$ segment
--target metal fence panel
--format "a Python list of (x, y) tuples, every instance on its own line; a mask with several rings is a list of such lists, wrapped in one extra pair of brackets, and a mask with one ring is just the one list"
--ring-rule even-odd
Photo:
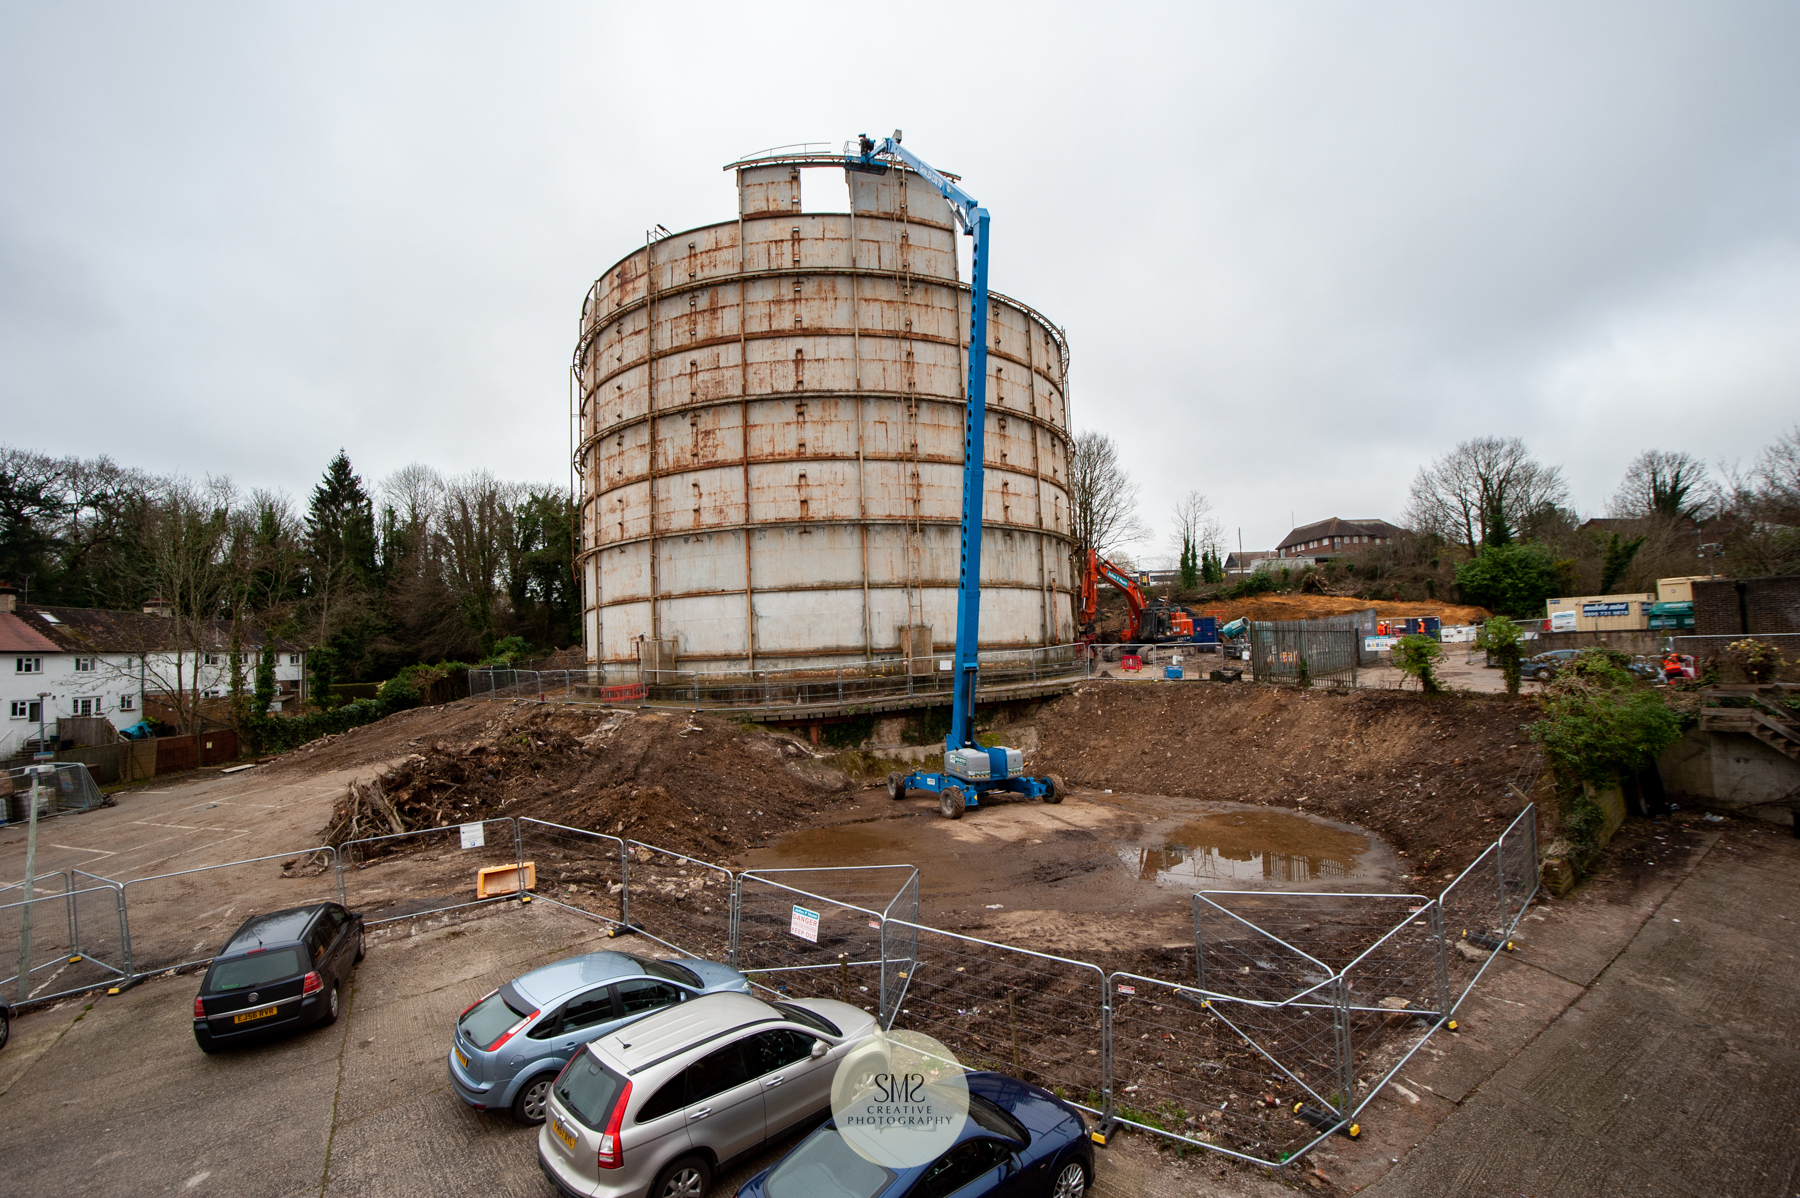
[(725, 962), (731, 957), (734, 878), (730, 870), (681, 853), (633, 840), (626, 841), (624, 895), (626, 917), (631, 929), (674, 950), (703, 959)]
[(518, 819), (519, 855), (522, 861), (535, 864), (538, 897), (578, 911), (616, 926), (629, 922), (624, 907), (626, 872), (624, 840), (614, 836), (568, 827), (526, 817)]
[[(1296, 1082), (1255, 1040), (1249, 1029), (1282, 1025), (1284, 1036), (1303, 1038), (1313, 1029), (1326, 1046), (1335, 1044), (1330, 984), (1268, 1007), (1213, 995), (1200, 988), (1126, 973), (1110, 975), (1112, 1073), (1117, 1087), (1111, 1114), (1121, 1122), (1194, 1145), (1267, 1165), (1277, 1165), (1315, 1143), (1323, 1134), (1293, 1113), (1295, 1095), (1316, 1106), (1328, 1106), (1329, 1085), (1319, 1076)], [(1288, 1043), (1279, 1036), (1271, 1036), (1270, 1048), (1278, 1052)], [(1322, 1062), (1320, 1072), (1333, 1076), (1334, 1066)]]
[(32, 783), (37, 782), (40, 820), (72, 812), (83, 812), (107, 805), (110, 801), (99, 790), (86, 763), (58, 761), (16, 767), (6, 770), (0, 788), (0, 800), (5, 803), (4, 819), (21, 825), (28, 820)]
[(756, 984), (785, 995), (835, 998), (877, 1013), (878, 1018), (889, 1022), (911, 966), (905, 936), (895, 937), (896, 960), (889, 962), (883, 928), (896, 904), (905, 911), (909, 892), (915, 917), (918, 870), (910, 865), (748, 871), (737, 876), (732, 962)]
[(243, 906), (240, 897), (274, 877), (283, 883), (281, 895), (260, 901), (261, 908), (271, 910), (340, 898), (336, 850), (329, 846), (312, 847), (119, 882), (128, 930), (128, 970), (136, 975), (205, 964), (225, 939), (252, 911)]
[[(349, 841), (339, 846), (337, 865), (340, 892), (347, 907), (363, 913), (367, 925), (516, 899), (526, 891), (527, 878), (520, 861), (517, 822), (509, 816)], [(477, 892), (481, 870), (513, 869), (512, 885), (485, 898)], [(445, 868), (430, 868), (445, 861), (455, 863)]]
[(1354, 684), (1361, 637), (1353, 629), (1320, 627), (1311, 621), (1251, 622), (1249, 632), (1254, 676), (1259, 681), (1288, 681), (1306, 683), (1330, 680)]
[(918, 961), (902, 993), (892, 1027), (928, 1033), (954, 1050), (966, 1069), (995, 1069), (1030, 1081), (1095, 1114), (1104, 1114), (1111, 1100), (1107, 1048), (1105, 975), (1093, 965), (892, 919), (883, 928), (916, 936)]
[(114, 943), (108, 947), (97, 928), (92, 939), (103, 955), (117, 959), (123, 951), (116, 941), (120, 933), (116, 917), (118, 896), (116, 887), (104, 886), (87, 891), (61, 891), (0, 905), (0, 942), (6, 959), (0, 963), (0, 991), (15, 1005), (29, 1001), (43, 1001), (93, 988), (121, 977), (123, 972), (81, 952), (74, 916), (78, 903), (96, 897), (115, 916), (111, 926)]
[(130, 969), (125, 901), (122, 887), (108, 879), (71, 869), (70, 911), (72, 952), (114, 975), (126, 976)]

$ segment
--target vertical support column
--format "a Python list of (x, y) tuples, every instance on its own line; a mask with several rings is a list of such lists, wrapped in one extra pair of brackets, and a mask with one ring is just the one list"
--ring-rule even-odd
[(1448, 943), (1445, 932), (1444, 915), (1441, 902), (1435, 898), (1428, 904), (1430, 933), (1433, 944), (1438, 994), (1438, 1014), (1440, 1020), (1449, 1018), (1451, 1012), (1450, 985), (1448, 975)]
[(657, 293), (653, 239), (647, 234), (645, 259), (646, 277), (645, 287), (646, 341), (646, 392), (648, 511), (649, 520), (648, 535), (651, 638), (657, 645), (657, 665), (662, 665), (659, 589), (659, 561), (656, 483), (656, 361), (654, 347), (654, 328), (657, 315)]
[(968, 370), (957, 626), (952, 721), (945, 745), (952, 750), (974, 745), (974, 700), (977, 685), (984, 478), (988, 299), (989, 217), (986, 209), (976, 208), (974, 215)]
[[(751, 490), (749, 466), (750, 440), (750, 424), (748, 414), (746, 255), (746, 227), (743, 214), (743, 204), (740, 197), (738, 224), (738, 308), (740, 371), (740, 455), (744, 505), (742, 527), (744, 555), (744, 586), (746, 610), (746, 635), (747, 671), (753, 672), (755, 668), (756, 636), (751, 540), (752, 536)], [(738, 173), (741, 197), (742, 169)]]
[(1347, 1114), (1354, 1106), (1354, 1086), (1353, 1041), (1348, 980), (1339, 973), (1328, 990), (1332, 994), (1335, 1010), (1335, 1025), (1337, 1053), (1338, 1091), (1337, 1114)]
[(858, 513), (862, 579), (864, 660), (873, 659), (869, 563), (869, 532), (865, 476), (866, 470), (864, 432), (866, 400), (863, 393), (860, 365), (860, 272), (858, 258), (859, 241), (856, 210), (853, 202), (849, 215), (853, 370), (856, 410), (856, 445)]

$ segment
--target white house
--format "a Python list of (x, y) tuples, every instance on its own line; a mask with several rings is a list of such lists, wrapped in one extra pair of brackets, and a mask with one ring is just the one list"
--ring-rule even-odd
[[(0, 584), (0, 703), (7, 719), (0, 726), (0, 758), (17, 755), (39, 736), (40, 718), (49, 737), (57, 736), (57, 721), (66, 717), (105, 717), (121, 730), (142, 720), (146, 701), (205, 711), (230, 693), (230, 622), (216, 621), (199, 625), (176, 621), (168, 605), (153, 601), (140, 612), (22, 605), (14, 589)], [(241, 629), (241, 674), (245, 691), (253, 690), (258, 659), (266, 639), (276, 651), (276, 696), (272, 711), (303, 696), (305, 650), (247, 625)]]

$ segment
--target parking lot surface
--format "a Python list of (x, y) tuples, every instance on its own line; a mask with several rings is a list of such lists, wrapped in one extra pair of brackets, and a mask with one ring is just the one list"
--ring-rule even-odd
[[(545, 903), (484, 908), (478, 918), (410, 921), (373, 930), (343, 1017), (334, 1025), (207, 1057), (192, 1041), (191, 1006), (198, 975), (160, 976), (117, 996), (91, 995), (24, 1019), (0, 1077), (1, 1192), (43, 1196), (110, 1194), (353, 1195), (551, 1195), (535, 1161), (536, 1129), (516, 1125), (508, 1115), (473, 1111), (453, 1095), (445, 1072), (450, 1029), (461, 1010), (500, 983), (539, 965), (573, 954), (612, 948), (666, 955), (666, 949), (634, 938), (607, 939), (603, 925)], [(720, 1180), (724, 1192), (780, 1155), (777, 1148)]]

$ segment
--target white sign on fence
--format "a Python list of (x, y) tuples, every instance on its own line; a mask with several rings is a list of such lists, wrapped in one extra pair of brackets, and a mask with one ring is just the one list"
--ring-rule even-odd
[(1376, 653), (1391, 650), (1399, 638), (1388, 636), (1368, 636), (1363, 638), (1364, 642), (1364, 653)]
[(484, 824), (480, 822), (460, 824), (461, 848), (466, 849), (484, 847), (485, 842), (484, 831)]
[(820, 918), (817, 913), (796, 905), (792, 910), (790, 932), (795, 936), (816, 944), (819, 938), (819, 926)]

